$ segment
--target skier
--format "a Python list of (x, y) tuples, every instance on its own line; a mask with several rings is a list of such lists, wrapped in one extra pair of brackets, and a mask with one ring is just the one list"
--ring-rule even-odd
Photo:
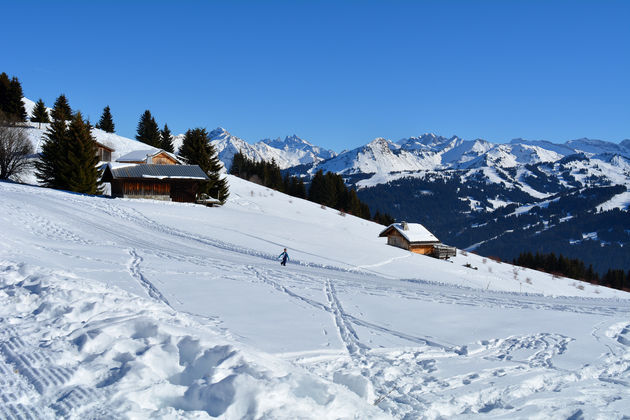
[(284, 250), (277, 258), (278, 259), (282, 258), (281, 264), (282, 266), (286, 266), (286, 263), (289, 258), (286, 247)]

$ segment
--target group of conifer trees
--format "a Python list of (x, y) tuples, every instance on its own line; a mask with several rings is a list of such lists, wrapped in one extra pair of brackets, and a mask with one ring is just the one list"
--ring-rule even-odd
[(5, 72), (0, 74), (0, 120), (14, 123), (26, 121), (27, 114), (22, 101), (23, 94), (22, 87), (17, 77), (10, 78)]
[(298, 198), (307, 198), (306, 188), (302, 180), (298, 177), (286, 175), (283, 177), (280, 168), (274, 160), (267, 162), (263, 160), (259, 161), (255, 161), (247, 157), (240, 151), (234, 155), (230, 170), (230, 174), (237, 176)]
[(57, 99), (50, 114), (52, 121), (46, 132), (41, 149), (40, 159), (35, 163), (37, 177), (43, 185), (47, 187), (94, 195), (100, 193), (100, 172), (96, 165), (98, 164), (96, 141), (91, 132), (92, 127), (89, 122), (84, 120), (80, 112), (73, 113), (66, 97), (62, 94)]
[(167, 123), (161, 131), (156, 121), (149, 110), (146, 110), (141, 116), (137, 128), (136, 140), (140, 141), (153, 147), (161, 149), (174, 154), (173, 137)]
[(591, 264), (587, 268), (582, 260), (566, 258), (562, 255), (557, 256), (553, 253), (546, 254), (526, 252), (519, 255), (519, 257), (513, 260), (513, 264), (553, 274), (561, 275), (567, 277), (621, 290), (621, 289), (630, 290), (630, 269), (626, 275), (622, 269), (609, 269), (602, 277), (594, 270)]
[(313, 178), (307, 192), (306, 186), (301, 178), (287, 174), (283, 176), (280, 168), (274, 160), (267, 162), (263, 160), (257, 161), (249, 158), (239, 151), (233, 158), (230, 174), (246, 179), (287, 194), (321, 204), (368, 220), (372, 220), (382, 224), (389, 225), (395, 221), (391, 216), (377, 212), (372, 218), (368, 206), (359, 200), (355, 190), (347, 187), (340, 175), (329, 172), (324, 174), (322, 170), (318, 171)]

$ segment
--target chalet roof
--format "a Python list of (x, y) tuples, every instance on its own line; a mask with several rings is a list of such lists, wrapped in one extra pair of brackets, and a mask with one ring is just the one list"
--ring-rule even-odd
[(115, 165), (107, 164), (104, 176), (105, 179), (108, 171), (111, 175), (111, 179), (134, 179), (143, 178), (166, 179), (183, 179), (206, 180), (210, 179), (198, 165), (169, 165), (147, 164), (125, 165)]
[(130, 152), (118, 158), (116, 162), (135, 162), (148, 161), (152, 158), (162, 153), (164, 153), (178, 162), (181, 163), (183, 162), (175, 155), (171, 153), (161, 149), (146, 149), (142, 150), (138, 150)]
[[(439, 239), (426, 229), (422, 224), (401, 222), (403, 223), (395, 223), (390, 225), (379, 234), (379, 237), (386, 237), (394, 230), (398, 231), (409, 243), (426, 242), (439, 242)], [(406, 224), (407, 229), (403, 228)]]

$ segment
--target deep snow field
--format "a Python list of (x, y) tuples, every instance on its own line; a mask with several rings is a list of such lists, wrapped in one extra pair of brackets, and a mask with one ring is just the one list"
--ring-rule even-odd
[[(441, 261), (388, 246), (378, 234), (384, 227), (229, 176), (230, 198), (222, 208), (167, 202), (93, 197), (11, 183), (0, 183), (0, 418), (348, 418), (571, 418), (615, 419), (630, 415), (630, 301), (627, 293), (553, 276), (460, 252), (450, 261)], [(286, 246), (291, 259), (285, 268), (275, 259)]]

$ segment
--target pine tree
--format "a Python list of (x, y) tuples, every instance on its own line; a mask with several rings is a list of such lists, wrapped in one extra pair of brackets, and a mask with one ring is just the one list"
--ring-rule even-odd
[(9, 91), (10, 93), (10, 79), (6, 73), (2, 72), (0, 75), (0, 113), (4, 114), (3, 119), (9, 118), (7, 111), (10, 107), (9, 105), (10, 101), (9, 100), (10, 96)]
[(10, 89), (9, 93), (10, 107), (8, 114), (13, 116), (16, 121), (25, 122), (27, 117), (27, 114), (22, 100), (23, 98), (23, 91), (20, 83), (17, 77), (12, 77), (10, 84)]
[(91, 133), (91, 126), (89, 121), (84, 122), (80, 112), (77, 112), (73, 118), (68, 128), (67, 135), (69, 148), (68, 159), (69, 169), (66, 174), (67, 178), (67, 189), (71, 191), (93, 195), (101, 193), (99, 185), (100, 172), (96, 166), (99, 160), (97, 156), (96, 142)]
[(96, 125), (96, 129), (97, 128), (109, 133), (115, 133), (115, 127), (109, 106), (107, 105), (104, 109), (101, 117), (99, 121)]
[(163, 130), (160, 131), (161, 149), (174, 154), (173, 137), (170, 130), (167, 125), (168, 124), (165, 124)]
[(224, 203), (229, 195), (229, 191), (227, 181), (220, 175), (221, 163), (214, 148), (210, 143), (206, 130), (202, 128), (196, 128), (187, 130), (180, 151), (180, 155), (190, 164), (195, 165), (199, 165), (203, 171), (207, 174), (210, 180), (205, 189), (210, 195)]
[(72, 111), (67, 99), (65, 95), (61, 94), (56, 100), (54, 104), (50, 115), (53, 120), (57, 120), (64, 121), (72, 119)]
[(326, 200), (326, 188), (324, 175), (322, 170), (320, 168), (312, 178), (308, 193), (308, 200), (320, 204), (324, 204)]
[(244, 179), (247, 177), (247, 165), (248, 163), (246, 158), (243, 153), (239, 150), (238, 152), (234, 154), (232, 162), (229, 173)]
[(23, 93), (21, 85), (17, 77), (14, 77), (10, 79), (6, 73), (2, 73), (0, 76), (0, 112), (2, 112), (7, 120), (13, 122), (25, 122), (27, 115), (22, 101)]
[(50, 121), (49, 115), (44, 103), (41, 98), (37, 101), (33, 110), (32, 115), (30, 121), (39, 123), (39, 128), (41, 128), (41, 123), (49, 123)]
[(66, 187), (64, 180), (64, 171), (67, 171), (67, 157), (69, 152), (67, 127), (64, 119), (54, 119), (46, 131), (41, 149), (40, 158), (35, 164), (36, 168), (36, 175), (41, 184), (46, 187), (52, 188), (61, 189)]
[(160, 131), (157, 122), (151, 114), (149, 110), (145, 110), (141, 117), (137, 127), (137, 132), (136, 139), (144, 143), (157, 148), (161, 148), (161, 140)]

